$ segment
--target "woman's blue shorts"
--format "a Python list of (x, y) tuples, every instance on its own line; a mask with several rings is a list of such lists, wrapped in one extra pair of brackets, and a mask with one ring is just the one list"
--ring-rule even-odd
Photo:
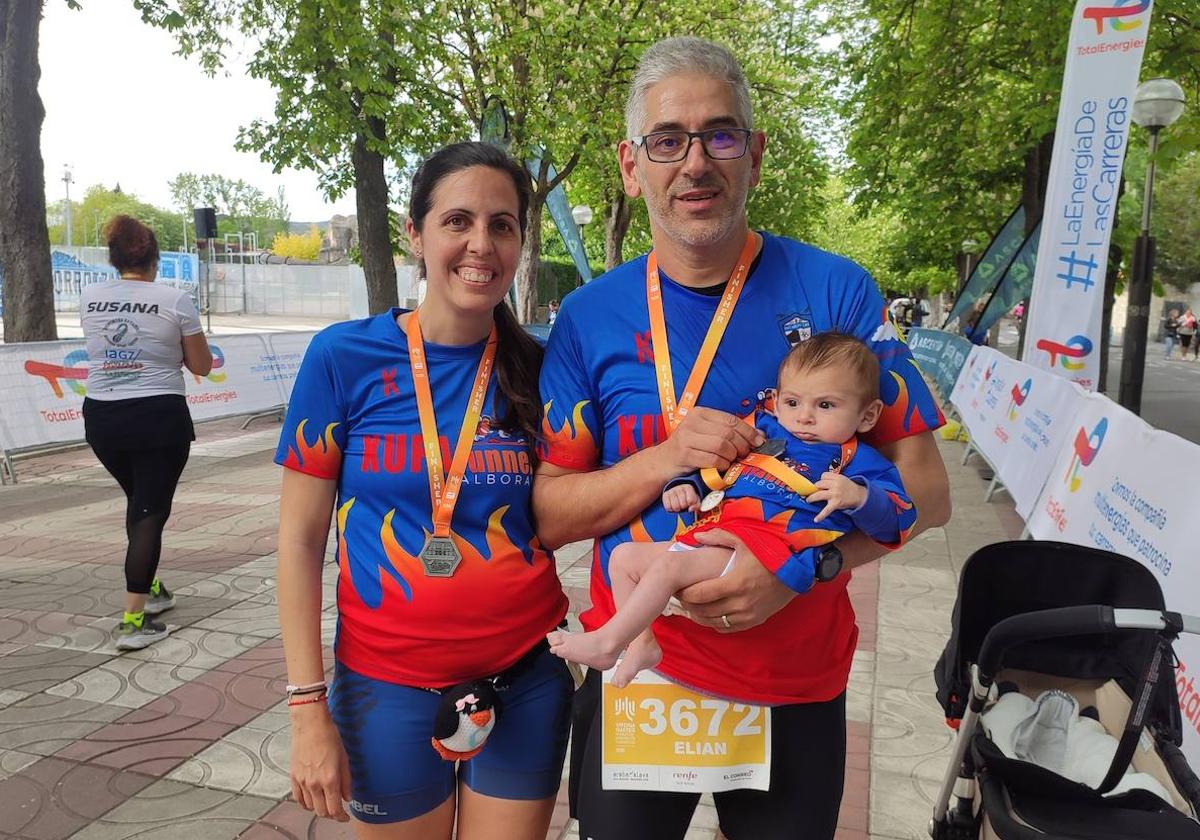
[(506, 800), (539, 800), (555, 795), (559, 789), (568, 737), (573, 682), (565, 663), (546, 650), (501, 695), (503, 706), (498, 721), (480, 754), (456, 765), (439, 757), (431, 743), (434, 716), (440, 697), (432, 692), (368, 678), (338, 664), (327, 704), (349, 757), (352, 797), (350, 809), (359, 820), (371, 823), (391, 823), (415, 818), (436, 808), (454, 792), (456, 777), (477, 793)]

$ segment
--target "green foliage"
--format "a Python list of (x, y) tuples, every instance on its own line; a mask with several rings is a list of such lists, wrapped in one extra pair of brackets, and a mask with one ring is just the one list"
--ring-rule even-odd
[(1200, 181), (1200, 152), (1192, 152), (1166, 171), (1161, 179), (1156, 179), (1152, 223), (1157, 245), (1155, 272), (1165, 282), (1181, 290), (1186, 290), (1190, 284), (1200, 282)]
[(218, 215), (218, 238), (223, 238), (225, 234), (255, 233), (260, 247), (266, 247), (279, 234), (287, 231), (289, 212), (283, 187), (279, 188), (275, 197), (269, 197), (258, 188), (240, 179), (234, 180), (218, 174), (197, 174), (184, 172), (168, 183), (173, 199), (179, 210), (190, 218), (193, 207), (212, 206)]
[(271, 245), (271, 253), (276, 256), (300, 260), (313, 261), (318, 259), (322, 243), (322, 236), (320, 231), (314, 224), (306, 233), (293, 233), (281, 232), (276, 234)]
[[(851, 87), (841, 114), (849, 125), (850, 181), (859, 203), (892, 205), (907, 221), (898, 246), (912, 265), (949, 265), (966, 236), (985, 241), (1017, 203), (1022, 192), (1026, 156), (1055, 128), (1072, 4), (1061, 0), (921, 0), (852, 0), (842, 6), (834, 22), (841, 37), (841, 64)], [(1195, 0), (1160, 0), (1156, 3), (1141, 77), (1169, 75), (1182, 82), (1193, 103), (1200, 88), (1200, 29), (1195, 16)], [(1170, 131), (1179, 151), (1200, 145), (1196, 108)], [(1136, 214), (1125, 214), (1121, 224), (1136, 223)], [(1139, 142), (1134, 127), (1131, 148)]]
[[(103, 227), (113, 216), (121, 214), (132, 216), (154, 230), (161, 250), (170, 251), (182, 249), (185, 231), (192, 223), (191, 217), (156, 207), (137, 198), (134, 194), (107, 189), (102, 185), (94, 185), (87, 189), (81, 202), (71, 202), (73, 245), (104, 246)], [(65, 238), (65, 224), (62, 216), (61, 201), (48, 207), (51, 223), (49, 231), (51, 244), (62, 244)]]

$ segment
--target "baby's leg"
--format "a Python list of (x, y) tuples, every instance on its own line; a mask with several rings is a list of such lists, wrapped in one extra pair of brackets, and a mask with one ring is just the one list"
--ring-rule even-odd
[[(611, 575), (618, 611), (601, 629), (585, 634), (552, 633), (549, 637), (552, 653), (597, 668), (610, 668), (620, 651), (647, 629), (665, 607), (673, 593), (696, 582), (718, 576), (725, 568), (729, 558), (728, 548), (704, 547), (689, 551), (668, 551), (666, 542), (649, 545), (632, 545), (619, 565), (620, 575), (615, 570)], [(618, 560), (617, 549), (612, 557), (614, 563)]]

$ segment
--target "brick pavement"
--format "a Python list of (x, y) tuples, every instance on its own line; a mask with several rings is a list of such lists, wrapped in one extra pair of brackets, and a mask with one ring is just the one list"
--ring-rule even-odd
[[(152, 838), (350, 838), (348, 827), (314, 818), (289, 800), (287, 712), (281, 699), (285, 680), (273, 595), (279, 470), (269, 462), (279, 427), (263, 423), (243, 433), (235, 420), (201, 425), (166, 534), (162, 575), (180, 597), (178, 607), (166, 614), (172, 637), (150, 648), (117, 656), (109, 636), (122, 609), (123, 496), (86, 449), (19, 461), (20, 485), (0, 488), (0, 837), (21, 840)], [(946, 636), (957, 571), (971, 549), (1018, 533), (1021, 525), (1006, 499), (982, 504), (982, 485), (973, 466), (958, 467), (958, 447), (944, 444), (958, 505), (952, 525), (922, 535), (903, 551), (856, 573), (850, 589), (862, 632), (850, 685), (847, 783), (837, 839), (920, 838), (949, 739), (932, 698), (931, 666)], [(578, 543), (557, 553), (560, 573), (575, 614), (586, 603), (588, 552)], [(717, 838), (715, 810), (705, 801), (693, 821), (688, 840)], [(563, 792), (548, 840), (579, 836), (567, 817)], [(337, 566), (326, 565), (325, 643), (333, 631), (332, 586)]]

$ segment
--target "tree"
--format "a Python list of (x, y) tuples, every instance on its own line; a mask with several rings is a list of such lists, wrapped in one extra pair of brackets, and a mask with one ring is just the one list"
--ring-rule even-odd
[[(93, 185), (86, 190), (82, 199), (79, 203), (72, 202), (71, 211), (76, 244), (91, 245), (103, 245), (102, 230), (105, 223), (115, 215), (124, 214), (139, 220), (154, 230), (161, 251), (176, 251), (182, 249), (185, 227), (191, 224), (190, 216), (186, 218), (169, 210), (160, 208), (140, 200), (134, 194), (107, 189), (102, 185)], [(50, 242), (61, 242), (63, 238), (64, 220), (60, 219), (49, 227)]]
[(315, 171), (328, 198), (335, 199), (354, 187), (361, 252), (371, 312), (380, 312), (398, 303), (388, 215), (389, 187), (385, 163), (440, 144), (447, 136), (437, 130), (447, 121), (427, 118), (444, 105), (437, 97), (416, 107), (424, 84), (414, 72), (412, 49), (420, 48), (426, 25), (438, 25), (439, 15), (415, 4), (391, 0), (369, 3), (314, 3), (303, 0), (214, 0), (202, 4), (178, 0), (133, 0), (147, 21), (176, 32), (182, 55), (195, 55), (210, 73), (220, 68), (234, 32), (250, 41), (249, 75), (268, 81), (277, 92), (273, 120), (258, 120), (240, 131), (238, 149), (256, 152), (278, 169), (288, 166)]
[(313, 261), (318, 260), (322, 243), (322, 236), (315, 224), (305, 233), (293, 233), (281, 232), (276, 235), (271, 246), (271, 252), (276, 256), (298, 260)]
[(218, 215), (218, 234), (222, 236), (227, 233), (239, 234), (253, 233), (262, 247), (272, 241), (277, 234), (287, 229), (289, 219), (285, 190), (279, 187), (275, 198), (267, 196), (263, 191), (241, 179), (234, 180), (218, 174), (198, 175), (185, 171), (168, 183), (173, 199), (183, 213), (190, 215), (191, 209), (197, 206), (212, 206)]
[(0, 0), (0, 271), (3, 275), (3, 321), (5, 342), (52, 340), (57, 339), (46, 215), (44, 163), (39, 146), (45, 111), (37, 89), (40, 73), (38, 58), (39, 33), (43, 0)]

